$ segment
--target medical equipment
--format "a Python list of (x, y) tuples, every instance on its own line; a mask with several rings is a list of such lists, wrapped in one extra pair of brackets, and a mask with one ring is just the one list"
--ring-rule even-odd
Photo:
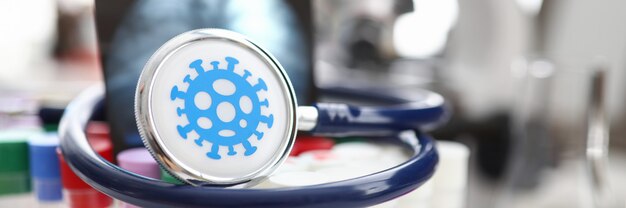
[(62, 187), (59, 162), (56, 152), (59, 144), (58, 134), (54, 133), (48, 133), (48, 134), (36, 136), (29, 139), (28, 143), (29, 145), (29, 158), (33, 189), (36, 193), (37, 200), (41, 202), (60, 202), (62, 199)]
[[(108, 207), (114, 202), (110, 197), (98, 191), (89, 185), (84, 181), (74, 172), (72, 170), (68, 161), (63, 156), (61, 151), (57, 151), (58, 157), (60, 161), (60, 168), (63, 186), (63, 199), (68, 206), (72, 208), (81, 208), (104, 207)], [(113, 157), (112, 146), (111, 141), (107, 138), (91, 136), (88, 131), (86, 139), (86, 143), (92, 151), (107, 161), (112, 161)]]
[(0, 173), (3, 177), (0, 181), (0, 195), (26, 193), (30, 191), (31, 187), (30, 183), (31, 181), (29, 173), (28, 138), (34, 133), (28, 132), (9, 132), (0, 134), (0, 163), (3, 164), (2, 169), (0, 169)]
[[(120, 167), (129, 171), (136, 174), (151, 178), (157, 179), (161, 177), (160, 169), (158, 164), (151, 155), (148, 150), (142, 147), (138, 147), (125, 150), (119, 153), (116, 158)], [(122, 203), (121, 207), (128, 208), (136, 208), (138, 207), (127, 204)]]
[[(181, 34), (164, 44), (147, 63), (138, 84), (136, 99), (136, 116), (145, 144), (162, 166), (175, 177), (193, 185), (175, 185), (132, 174), (102, 159), (90, 149), (82, 130), (103, 94), (102, 86), (90, 88), (69, 105), (61, 125), (61, 145), (65, 159), (84, 181), (110, 196), (139, 206), (154, 207), (191, 207), (224, 206), (262, 207), (326, 206), (357, 207), (374, 205), (405, 194), (421, 185), (433, 174), (438, 159), (431, 138), (416, 129), (439, 122), (445, 117), (444, 102), (442, 96), (422, 90), (423, 100), (390, 107), (359, 107), (342, 104), (317, 104), (313, 106), (297, 107), (291, 84), (280, 64), (265, 50), (238, 34), (220, 29), (200, 29)], [(337, 182), (302, 187), (261, 190), (223, 188), (229, 186), (244, 187), (262, 181), (287, 158), (294, 142), (296, 130), (328, 135), (394, 135), (414, 152), (410, 160), (393, 168), (361, 177)]]

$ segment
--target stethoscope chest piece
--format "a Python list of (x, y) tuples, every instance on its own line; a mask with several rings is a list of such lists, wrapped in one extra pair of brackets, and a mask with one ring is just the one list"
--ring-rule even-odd
[(231, 185), (245, 183), (264, 178), (277, 168), (288, 155), (295, 138), (297, 124), (295, 95), (285, 71), (269, 53), (239, 34), (219, 29), (201, 29), (187, 32), (175, 37), (167, 42), (155, 52), (145, 66), (140, 78), (135, 99), (135, 109), (137, 122), (145, 144), (160, 164), (174, 176), (193, 185), (213, 184), (218, 185)]

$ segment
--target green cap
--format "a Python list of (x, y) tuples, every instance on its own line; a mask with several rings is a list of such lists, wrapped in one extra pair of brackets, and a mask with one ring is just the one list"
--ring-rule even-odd
[(162, 167), (161, 169), (161, 180), (162, 180), (169, 183), (178, 184), (183, 184), (183, 183), (171, 175), (165, 170)]
[(57, 132), (58, 130), (59, 125), (57, 124), (44, 124), (43, 127), (46, 132)]
[(31, 190), (29, 169), (28, 138), (40, 132), (35, 131), (2, 131), (0, 134), (0, 195), (28, 192)]

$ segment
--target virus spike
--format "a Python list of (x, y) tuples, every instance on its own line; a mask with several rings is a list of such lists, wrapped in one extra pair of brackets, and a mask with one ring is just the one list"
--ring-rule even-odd
[(190, 83), (194, 80), (192, 80), (190, 75), (189, 75), (185, 76), (185, 77), (183, 81), (186, 83)]
[(235, 65), (239, 63), (239, 62), (236, 58), (230, 57), (226, 57), (225, 59), (228, 63), (228, 65), (227, 70), (229, 71), (233, 71), (235, 67)]
[(262, 106), (269, 107), (269, 103), (267, 99), (264, 99), (264, 100), (260, 102), (261, 107)]
[(236, 151), (235, 151), (233, 146), (231, 145), (232, 146), (228, 146), (229, 151), (228, 152), (227, 154), (230, 155), (231, 155), (231, 156), (236, 154)]
[(202, 60), (200, 59), (198, 59), (194, 61), (189, 65), (190, 68), (194, 68), (198, 74), (200, 74), (204, 72), (204, 68), (201, 66), (202, 62)]
[(218, 70), (219, 68), (219, 62), (217, 61), (212, 61), (211, 64), (213, 66), (213, 70)]
[(257, 138), (257, 140), (261, 140), (263, 138), (264, 134), (262, 132), (256, 131), (255, 130), (254, 134)]
[(267, 91), (267, 86), (263, 79), (259, 78), (258, 81), (258, 83), (253, 87), (258, 91), (263, 90)]
[(183, 115), (181, 114), (184, 114), (184, 112), (182, 108), (178, 107), (177, 110), (177, 114), (179, 117)]
[(250, 75), (251, 77), (251, 73), (247, 70), (244, 70), (244, 73), (242, 77), (244, 78), (242, 79), (247, 79)]
[(200, 137), (195, 140), (194, 141), (198, 146), (202, 147), (203, 146), (202, 142), (205, 140), (201, 138), (203, 137)]
[(187, 125), (188, 126), (182, 126), (178, 125), (177, 128), (177, 130), (179, 134), (183, 139), (187, 139), (187, 134), (192, 130), (191, 126)]
[(251, 155), (256, 152), (257, 148), (257, 147), (252, 146), (249, 141), (246, 140), (241, 143), (244, 147), (246, 151), (244, 153), (245, 156), (247, 156)]
[(185, 93), (181, 91), (179, 91), (177, 86), (174, 86), (171, 91), (170, 98), (171, 100), (175, 100), (176, 98), (183, 99), (183, 101), (185, 97)]
[(270, 128), (274, 125), (273, 124), (274, 119), (273, 114), (268, 115), (270, 116), (261, 116), (260, 119), (261, 117), (261, 122), (263, 122), (267, 124), (268, 128)]
[(215, 144), (213, 144), (211, 150), (211, 151), (206, 154), (207, 156), (207, 157), (215, 159), (219, 159), (222, 157), (219, 154), (219, 145)]

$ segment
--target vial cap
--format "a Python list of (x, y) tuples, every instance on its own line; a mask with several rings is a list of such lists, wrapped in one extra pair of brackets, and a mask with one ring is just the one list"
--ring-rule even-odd
[(147, 149), (141, 147), (124, 150), (117, 155), (117, 160), (120, 167), (125, 169), (131, 172), (144, 176), (156, 179), (160, 179), (160, 169), (157, 163), (153, 158)]
[(40, 133), (36, 131), (5, 131), (0, 133), (0, 195), (18, 193), (28, 192), (31, 190), (31, 186), (29, 170), (28, 139), (29, 138)]
[[(86, 189), (91, 187), (87, 184), (74, 173), (63, 157), (60, 149), (57, 149), (57, 155), (59, 155), (60, 169), (63, 187), (66, 189)], [(111, 141), (109, 139), (101, 137), (93, 137), (88, 139), (90, 144), (94, 151), (95, 151), (106, 160), (111, 161), (113, 160), (113, 154)]]
[(330, 138), (314, 136), (298, 136), (294, 145), (294, 149), (292, 149), (292, 155), (298, 155), (301, 153), (313, 150), (327, 150), (332, 149), (335, 143), (334, 140), (330, 139)]

